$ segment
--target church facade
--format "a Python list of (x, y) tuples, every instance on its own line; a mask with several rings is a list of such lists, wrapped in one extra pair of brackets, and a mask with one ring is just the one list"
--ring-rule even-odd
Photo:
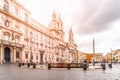
[(15, 0), (0, 0), (0, 64), (9, 63), (23, 62), (26, 63), (30, 62), (37, 63), (49, 63), (68, 62), (76, 62), (77, 60), (77, 46), (74, 42), (72, 28), (70, 29), (69, 34), (69, 38), (68, 42), (65, 42), (64, 39), (65, 38), (63, 28), (63, 23), (61, 17), (56, 15), (55, 11), (53, 11), (52, 18), (51, 22), (48, 25), (48, 27), (46, 27), (38, 22), (31, 18), (31, 13), (21, 4)]

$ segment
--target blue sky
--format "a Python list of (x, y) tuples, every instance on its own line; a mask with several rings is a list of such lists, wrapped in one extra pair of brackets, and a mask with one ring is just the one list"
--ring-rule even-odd
[(47, 27), (51, 19), (51, 16), (54, 8), (58, 16), (60, 14), (64, 24), (64, 30), (66, 33), (66, 38), (70, 27), (72, 27), (74, 34), (74, 40), (75, 42), (78, 46), (78, 50), (82, 52), (91, 53), (92, 53), (92, 43), (93, 37), (95, 40), (95, 49), (96, 51), (94, 52), (100, 53), (98, 52), (105, 54), (111, 51), (111, 47), (113, 50), (120, 49), (120, 8), (120, 0), (73, 0), (75, 1), (71, 0), (17, 0), (25, 6), (30, 10), (32, 14), (32, 18), (33, 18), (39, 22)]

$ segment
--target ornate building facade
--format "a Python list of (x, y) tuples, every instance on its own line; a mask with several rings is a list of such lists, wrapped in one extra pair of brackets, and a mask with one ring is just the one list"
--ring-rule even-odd
[(1, 64), (9, 62), (14, 63), (18, 61), (26, 63), (28, 62), (41, 63), (47, 63), (52, 62), (50, 63), (65, 62), (72, 62), (77, 61), (77, 46), (74, 42), (72, 29), (70, 29), (69, 36), (69, 41), (67, 42), (64, 41), (64, 37), (63, 24), (62, 20), (59, 14), (58, 18), (54, 10), (53, 13), (51, 22), (49, 23), (48, 28), (31, 18), (31, 13), (25, 7), (15, 0), (0, 0), (0, 62)]

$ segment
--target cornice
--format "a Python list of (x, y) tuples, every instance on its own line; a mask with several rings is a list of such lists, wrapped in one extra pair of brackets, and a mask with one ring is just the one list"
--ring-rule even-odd
[(22, 23), (27, 26), (28, 26), (33, 29), (41, 33), (54, 39), (54, 37), (52, 37), (52, 35), (47, 34), (43, 31), (39, 30), (28, 23), (23, 21), (24, 20), (22, 20), (11, 14), (9, 13), (11, 12), (2, 11), (4, 10), (0, 9), (0, 12), (12, 18), (13, 19), (14, 19)]
[(21, 8), (28, 12), (30, 14), (32, 13), (19, 2), (15, 0), (11, 0), (11, 1)]

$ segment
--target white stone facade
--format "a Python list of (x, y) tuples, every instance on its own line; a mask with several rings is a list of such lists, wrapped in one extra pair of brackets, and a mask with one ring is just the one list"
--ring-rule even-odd
[[(50, 63), (63, 62), (67, 62), (70, 57), (67, 56), (70, 56), (71, 56), (71, 61), (76, 60), (77, 50), (77, 45), (73, 45), (74, 44), (73, 41), (71, 45), (70, 46), (70, 41), (69, 44), (64, 42), (63, 21), (62, 23), (62, 21), (59, 15), (58, 19), (55, 12), (53, 12), (52, 17), (52, 21), (49, 23), (48, 28), (47, 28), (39, 23), (33, 19), (31, 19), (31, 13), (23, 6), (15, 0), (0, 0), (0, 63), (2, 64), (8, 62), (14, 63), (18, 61), (26, 63), (28, 62), (41, 63), (47, 63), (52, 62)], [(67, 46), (72, 47), (71, 50), (73, 50), (70, 54), (70, 49), (69, 47)], [(73, 47), (75, 49), (72, 49)], [(73, 46), (71, 46), (72, 44)]]

